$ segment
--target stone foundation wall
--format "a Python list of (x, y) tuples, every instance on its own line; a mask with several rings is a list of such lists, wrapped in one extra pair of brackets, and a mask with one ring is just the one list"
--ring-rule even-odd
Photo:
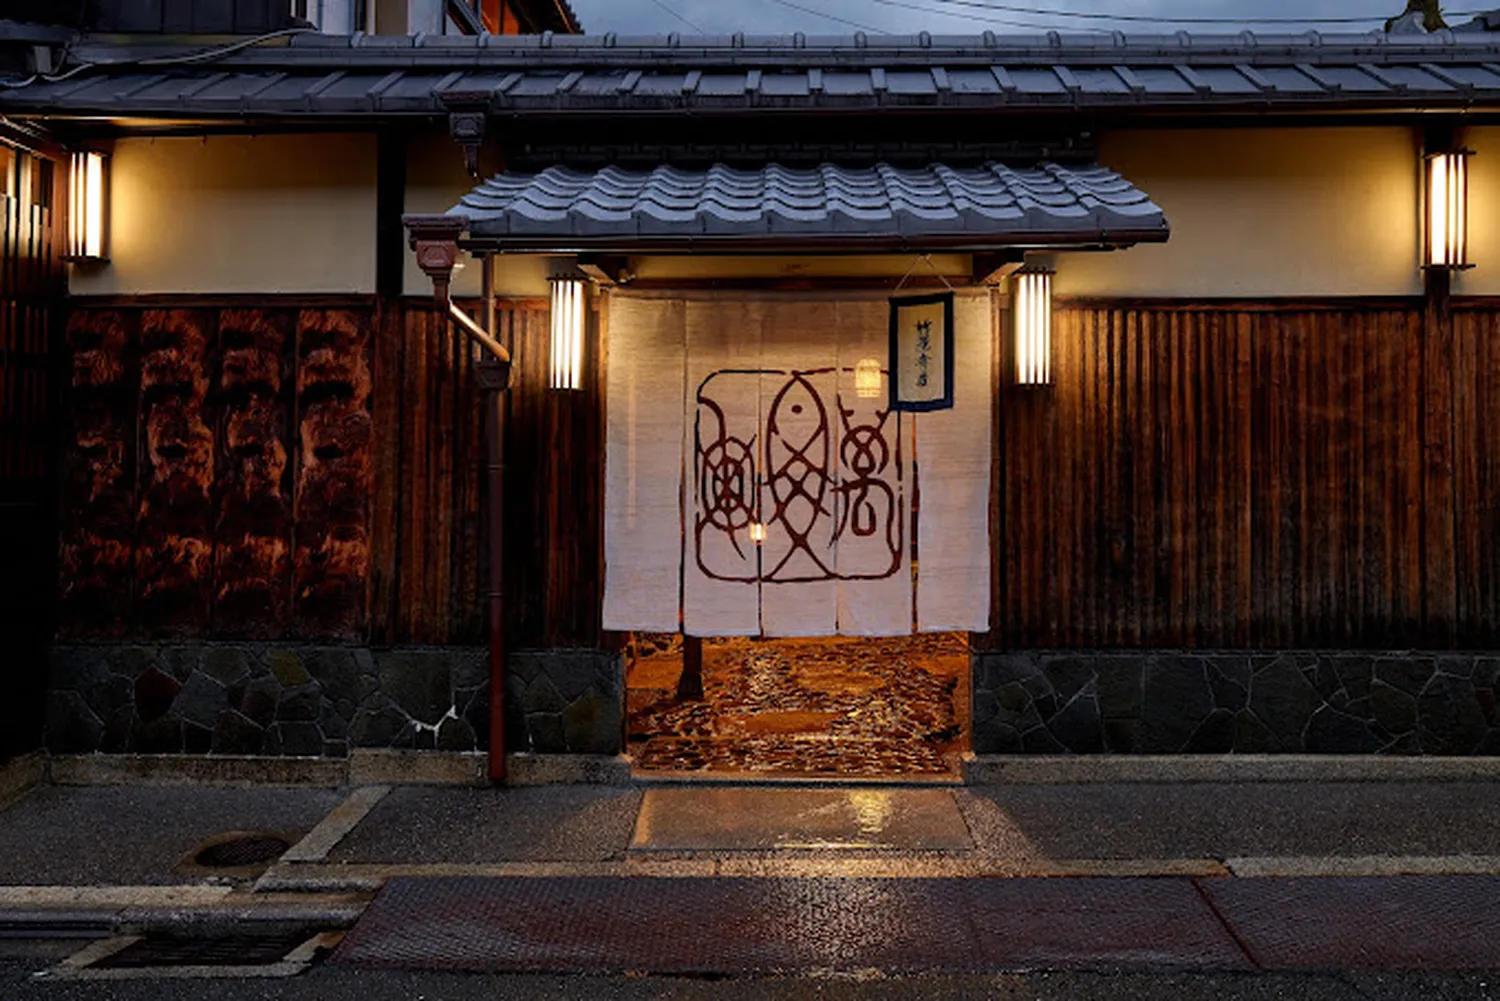
[(615, 755), (623, 751), (624, 711), (624, 671), (621, 655), (589, 650), (520, 651), (510, 657), (506, 688), (506, 748), (512, 751), (598, 755)]
[(1500, 654), (1397, 652), (1035, 652), (975, 653), (973, 680), (973, 750), (979, 754), (1077, 754), (1277, 753), (1479, 755), (1500, 754), (1495, 692)]
[(488, 741), (489, 683), (488, 653), (484, 648), (402, 648), (387, 650), (302, 644), (240, 643), (161, 644), (127, 645), (80, 644), (54, 646), (50, 653), (46, 747), (54, 752), (202, 753), (341, 757), (352, 747), (435, 749), (462, 751), (485, 750)]

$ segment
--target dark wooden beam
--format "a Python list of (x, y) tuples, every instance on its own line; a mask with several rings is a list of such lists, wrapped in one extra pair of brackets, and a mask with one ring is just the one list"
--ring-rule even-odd
[(620, 255), (601, 255), (589, 254), (580, 256), (577, 260), (577, 268), (592, 280), (602, 286), (613, 286), (628, 282), (630, 278), (628, 257)]
[(973, 254), (972, 276), (974, 284), (998, 284), (1021, 267), (1025, 260), (1025, 251), (1019, 249)]

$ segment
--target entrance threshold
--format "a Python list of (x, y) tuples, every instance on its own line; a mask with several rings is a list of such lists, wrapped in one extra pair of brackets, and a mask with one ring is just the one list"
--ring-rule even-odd
[(644, 770), (631, 767), (632, 783), (643, 786), (737, 786), (807, 788), (829, 787), (928, 788), (962, 787), (966, 784), (962, 775), (957, 773), (876, 776), (858, 775), (765, 773), (748, 771), (682, 772)]

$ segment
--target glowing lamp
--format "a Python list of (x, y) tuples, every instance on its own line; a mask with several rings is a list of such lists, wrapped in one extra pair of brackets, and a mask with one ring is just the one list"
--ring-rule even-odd
[(1016, 377), (1018, 384), (1025, 386), (1045, 386), (1051, 383), (1051, 364), (1052, 301), (1051, 290), (1052, 272), (1045, 270), (1019, 271), (1015, 277), (1013, 309), (1015, 344)]
[(107, 260), (107, 186), (108, 159), (105, 153), (93, 152), (74, 152), (71, 158), (69, 181), (68, 244), (67, 255), (71, 260)]
[(857, 362), (855, 369), (855, 387), (857, 397), (863, 399), (876, 399), (884, 395), (883, 388), (883, 370), (880, 360), (867, 358)]
[(583, 371), (585, 308), (585, 284), (582, 280), (562, 279), (553, 281), (551, 299), (551, 331), (550, 384), (552, 389), (569, 391), (583, 389)]
[(1473, 266), (1468, 262), (1468, 158), (1474, 154), (1466, 149), (1427, 154), (1426, 243), (1425, 263), (1428, 268), (1460, 270)]
[(765, 524), (757, 521), (752, 523), (749, 528), (750, 540), (758, 544), (762, 543), (766, 540), (767, 534), (767, 529)]

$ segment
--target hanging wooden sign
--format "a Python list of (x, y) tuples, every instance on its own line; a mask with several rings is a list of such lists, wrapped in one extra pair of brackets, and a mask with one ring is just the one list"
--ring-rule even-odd
[(890, 400), (892, 410), (921, 412), (952, 408), (954, 376), (954, 293), (948, 292), (932, 295), (894, 298), (890, 299)]

